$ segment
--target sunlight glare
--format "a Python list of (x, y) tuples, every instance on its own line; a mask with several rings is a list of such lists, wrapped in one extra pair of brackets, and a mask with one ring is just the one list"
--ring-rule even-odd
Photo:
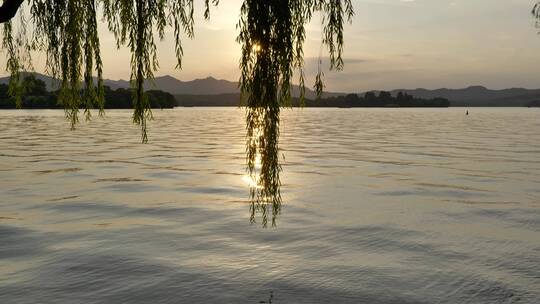
[(261, 45), (257, 43), (256, 42), (253, 46), (253, 49), (255, 53), (259, 53), (262, 49)]

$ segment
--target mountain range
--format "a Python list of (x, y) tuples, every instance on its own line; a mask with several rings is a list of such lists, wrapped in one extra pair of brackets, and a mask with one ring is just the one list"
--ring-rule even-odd
[(540, 100), (540, 89), (534, 89), (514, 88), (498, 90), (494, 90), (488, 89), (482, 86), (472, 86), (462, 89), (445, 89), (447, 88), (433, 90), (421, 89), (408, 90), (406, 89), (392, 90), (392, 95), (402, 92), (415, 96), (415, 97), (428, 99), (440, 97), (446, 98), (450, 101), (452, 106), (524, 106), (531, 102)]
[[(429, 99), (439, 97), (445, 98), (450, 101), (452, 106), (523, 106), (531, 102), (540, 100), (540, 89), (534, 89), (514, 88), (499, 90), (493, 90), (480, 86), (472, 86), (462, 89), (446, 89), (446, 88), (431, 90), (419, 88), (417, 89), (399, 89), (390, 91), (394, 96), (399, 92), (403, 92), (419, 98)], [(210, 77), (188, 81), (182, 81), (170, 76), (157, 77), (151, 82), (147, 82), (145, 88), (161, 90), (175, 95), (177, 99), (189, 97), (193, 100), (212, 99), (218, 98), (224, 96), (235, 98), (239, 92), (238, 83), (226, 80), (221, 80)], [(115, 80), (105, 79), (103, 83), (112, 89), (129, 88), (131, 84), (126, 80)], [(34, 72), (35, 77), (45, 82), (48, 90), (54, 90), (58, 87), (57, 82), (52, 77)], [(306, 98), (311, 99), (315, 99), (316, 95), (314, 91), (306, 88)], [(340, 93), (326, 92), (323, 97), (332, 97), (345, 95), (345, 93)], [(2, 77), (0, 80), (1, 85), (9, 83), (9, 77)], [(293, 96), (298, 96), (299, 88), (296, 86), (293, 87)]]
[[(189, 81), (182, 81), (168, 75), (164, 76), (156, 77), (153, 81), (147, 81), (145, 85), (145, 90), (161, 90), (176, 95), (210, 95), (233, 94), (239, 93), (238, 82), (217, 79), (213, 77), (209, 77), (202, 79), (197, 79)], [(43, 81), (46, 85), (48, 91), (52, 91), (58, 89), (59, 83), (53, 77), (38, 73), (33, 73), (36, 78)], [(128, 89), (131, 83), (127, 80), (118, 80), (104, 79), (104, 84), (114, 90), (121, 88)], [(316, 92), (306, 87), (306, 98), (316, 98)], [(334, 93), (326, 92), (322, 97), (328, 97), (345, 95), (341, 93)], [(293, 86), (292, 92), (294, 96), (299, 96), (299, 86)], [(0, 84), (8, 84), (10, 77), (4, 77), (0, 79)]]

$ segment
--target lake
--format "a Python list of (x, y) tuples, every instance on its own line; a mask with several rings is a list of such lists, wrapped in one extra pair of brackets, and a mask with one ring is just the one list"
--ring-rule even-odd
[(234, 108), (179, 108), (172, 110), (155, 110), (149, 133), (150, 144), (140, 144), (140, 129), (131, 123), (131, 111), (109, 110), (105, 118), (84, 122), (71, 132), (61, 110), (0, 111), (0, 304), (49, 303), (263, 303), (473, 303), (540, 303), (540, 109), (512, 108), (471, 108), (467, 117), (464, 108), (436, 109), (284, 109), (281, 129), (283, 206), (274, 226), (263, 227), (259, 213), (250, 224), (249, 183), (245, 177), (244, 110)]

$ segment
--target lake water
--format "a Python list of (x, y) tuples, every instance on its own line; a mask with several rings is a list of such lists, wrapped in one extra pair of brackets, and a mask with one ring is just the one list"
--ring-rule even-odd
[(540, 109), (470, 109), (467, 117), (464, 109), (320, 109), (284, 110), (282, 127), (283, 207), (274, 227), (263, 228), (258, 214), (256, 224), (250, 224), (249, 190), (244, 173), (244, 111), (237, 108), (180, 108), (154, 112), (155, 119), (150, 126), (150, 144), (140, 144), (139, 128), (131, 124), (130, 111), (108, 111), (105, 119), (95, 119), (70, 132), (62, 111), (0, 111), (0, 303), (257, 303), (271, 299), (276, 303), (540, 303)]

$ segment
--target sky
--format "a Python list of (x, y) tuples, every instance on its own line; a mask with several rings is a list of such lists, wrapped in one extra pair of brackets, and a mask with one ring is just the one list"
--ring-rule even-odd
[[(352, 23), (345, 26), (345, 69), (340, 72), (326, 72), (326, 90), (338, 92), (360, 92), (370, 90), (385, 90), (403, 88), (461, 88), (473, 85), (481, 85), (494, 89), (514, 87), (540, 88), (540, 36), (530, 12), (535, 0), (352, 0), (356, 14)], [(238, 65), (241, 47), (234, 41), (237, 35), (236, 25), (242, 0), (221, 0), (219, 6), (212, 9), (210, 21), (204, 21), (202, 0), (197, 0), (195, 38), (191, 40), (185, 39), (183, 44), (185, 56), (182, 70), (175, 70), (174, 42), (171, 35), (158, 44), (160, 67), (155, 76), (170, 75), (182, 80), (211, 77), (236, 81), (239, 76)], [(130, 52), (124, 48), (117, 51), (113, 37), (102, 23), (101, 38), (105, 77), (112, 79), (128, 79), (130, 74)], [(321, 41), (320, 17), (316, 16), (311, 24), (307, 25), (307, 41), (305, 45), (307, 83), (310, 87), (314, 82)], [(40, 71), (45, 57), (39, 55), (34, 58), (36, 70)], [(5, 66), (5, 59), (0, 57), (0, 65)]]

